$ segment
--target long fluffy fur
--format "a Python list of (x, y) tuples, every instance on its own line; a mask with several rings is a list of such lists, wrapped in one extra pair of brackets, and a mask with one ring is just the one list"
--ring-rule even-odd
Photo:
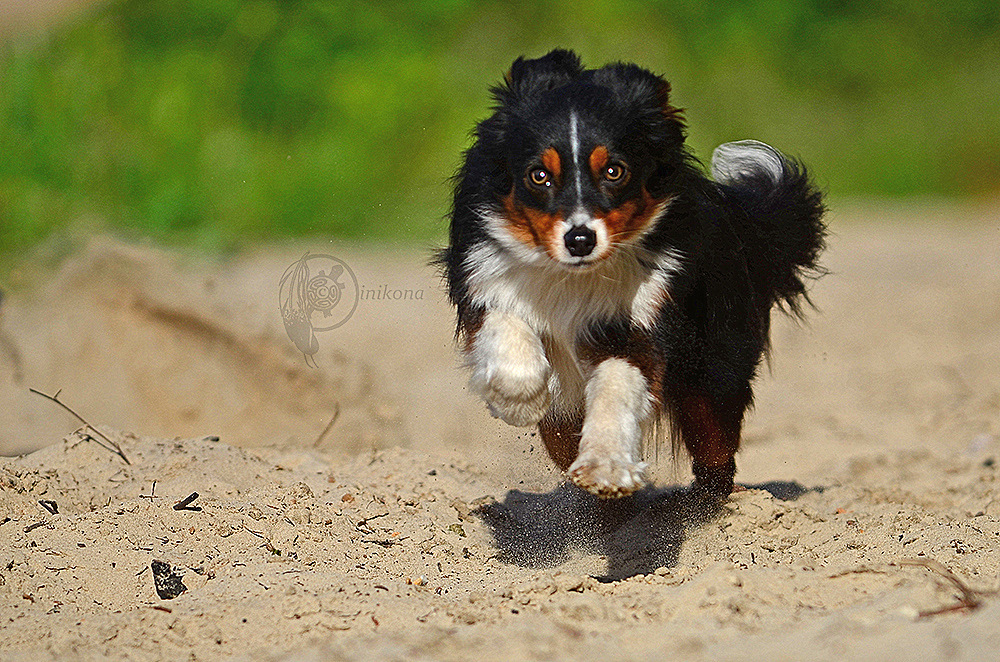
[[(621, 63), (586, 71), (572, 52), (556, 51), (536, 60), (517, 59), (503, 83), (493, 90), (496, 103), (491, 116), (480, 123), (456, 179), (449, 247), (438, 256), (457, 315), (457, 331), (473, 371), (473, 384), (497, 415), (519, 425), (537, 421), (552, 458), (582, 487), (605, 497), (632, 492), (642, 481), (613, 477), (642, 471), (637, 457), (601, 469), (605, 454), (632, 447), (637, 428), (649, 429), (664, 415), (693, 456), (696, 482), (714, 494), (729, 493), (743, 415), (752, 402), (751, 384), (769, 344), (770, 310), (776, 306), (801, 316), (809, 278), (823, 273), (817, 262), (825, 243), (824, 204), (802, 165), (762, 143), (747, 141), (724, 145), (715, 151), (710, 179), (686, 149), (681, 112), (670, 104), (667, 81), (635, 65)], [(651, 415), (604, 407), (610, 419), (590, 420), (599, 414), (587, 403), (608, 402), (596, 389), (633, 391), (640, 382), (647, 391)], [(496, 316), (512, 316), (529, 333), (527, 346), (536, 341), (545, 354), (528, 360), (504, 349), (509, 338), (494, 330), (515, 327)], [(547, 362), (548, 399), (539, 400), (510, 376), (531, 371), (530, 362)], [(613, 361), (630, 364), (643, 378), (608, 379), (606, 375), (633, 375)], [(591, 244), (574, 243), (567, 229), (590, 236)], [(495, 331), (477, 338), (484, 323)]]

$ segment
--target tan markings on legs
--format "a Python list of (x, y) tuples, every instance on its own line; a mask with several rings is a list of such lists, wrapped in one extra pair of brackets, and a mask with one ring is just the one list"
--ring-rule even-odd
[(565, 472), (578, 455), (583, 419), (582, 415), (572, 414), (546, 416), (539, 424), (539, 432), (549, 455), (558, 468)]
[(739, 447), (742, 410), (724, 416), (707, 396), (687, 396), (681, 400), (679, 409), (680, 425), (683, 440), (692, 457), (695, 475), (702, 486), (721, 495), (731, 492), (735, 468), (734, 456)]

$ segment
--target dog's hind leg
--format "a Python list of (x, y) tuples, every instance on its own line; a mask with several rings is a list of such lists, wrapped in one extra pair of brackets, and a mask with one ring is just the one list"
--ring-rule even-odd
[(555, 414), (551, 412), (539, 423), (539, 432), (549, 455), (558, 468), (565, 472), (578, 456), (583, 421), (582, 414), (577, 413), (567, 414)]
[(743, 415), (750, 401), (749, 388), (745, 394), (721, 398), (695, 394), (687, 394), (675, 399), (675, 423), (680, 429), (682, 439), (693, 460), (693, 470), (697, 486), (715, 497), (723, 498), (729, 495), (733, 489), (735, 470), (735, 454), (739, 446)]

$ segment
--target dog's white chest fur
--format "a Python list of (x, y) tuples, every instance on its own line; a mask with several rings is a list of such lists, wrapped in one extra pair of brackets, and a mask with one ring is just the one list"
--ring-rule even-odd
[(526, 262), (514, 256), (503, 247), (484, 241), (471, 249), (467, 257), (469, 292), (474, 303), (492, 311), (522, 320), (539, 338), (550, 366), (549, 387), (555, 409), (565, 411), (581, 410), (584, 403), (584, 386), (594, 367), (579, 357), (578, 346), (592, 324), (619, 319), (628, 320), (632, 326), (647, 329), (652, 328), (661, 307), (669, 298), (669, 280), (680, 267), (680, 261), (673, 254), (664, 254), (641, 262), (634, 247), (625, 247), (592, 269), (585, 271), (571, 271), (543, 260)]

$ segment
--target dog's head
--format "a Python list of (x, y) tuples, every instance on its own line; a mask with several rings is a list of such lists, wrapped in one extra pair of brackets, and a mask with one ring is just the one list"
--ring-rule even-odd
[(684, 162), (684, 127), (678, 110), (669, 104), (669, 83), (648, 71), (631, 64), (614, 64), (595, 70), (584, 70), (576, 54), (558, 49), (537, 60), (517, 59), (503, 83), (493, 90), (497, 103), (494, 115), (480, 125), (473, 154), (481, 154), (489, 163), (492, 196), (482, 213), (491, 235), (527, 262), (549, 261), (569, 269), (584, 269), (612, 256), (620, 246), (636, 243), (658, 223), (674, 196), (678, 171)]

